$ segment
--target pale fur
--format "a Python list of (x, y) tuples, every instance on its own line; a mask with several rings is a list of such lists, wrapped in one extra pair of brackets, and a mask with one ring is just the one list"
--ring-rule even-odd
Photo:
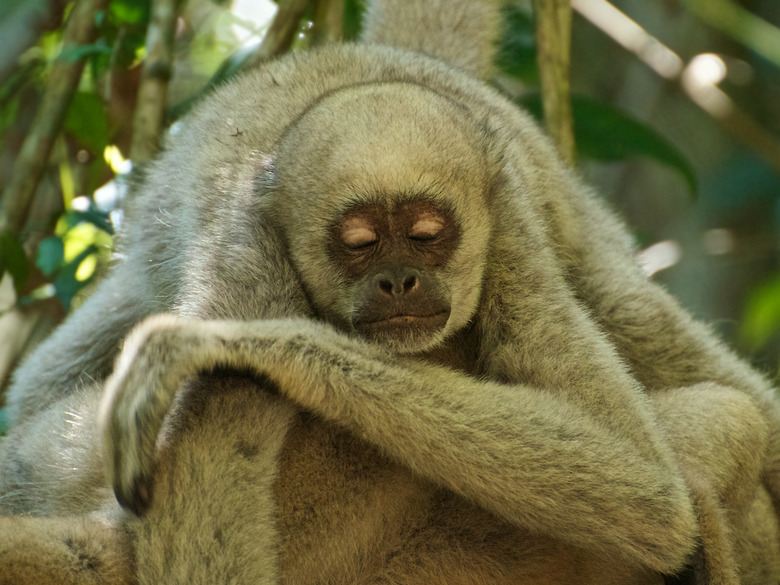
[[(92, 546), (143, 583), (291, 582), (448, 583), (647, 583), (682, 568), (700, 537), (704, 547), (693, 563), (711, 583), (765, 583), (780, 578), (777, 522), (770, 494), (778, 496), (778, 407), (769, 385), (690, 317), (637, 267), (624, 229), (562, 164), (530, 118), (478, 80), (434, 59), (393, 48), (354, 44), (286, 57), (219, 89), (189, 116), (142, 183), (128, 210), (128, 230), (120, 242), (121, 260), (94, 294), (18, 372), (8, 400), (15, 425), (0, 451), (0, 511), (54, 516), (93, 515), (114, 527), (111, 540), (95, 531)], [(361, 196), (432, 186), (422, 171), (433, 173), (439, 196), (455, 204), (464, 239), (448, 268), (456, 319), (441, 346), (420, 357), (394, 355), (311, 319), (318, 316), (342, 327), (339, 300), (345, 291), (321, 250), (324, 224)], [(426, 51), (482, 75), (493, 52), (479, 32), (453, 34), (453, 23), (484, 22), (493, 37), (497, 4), (428, 2), (432, 17), (420, 28), (416, 3), (407, 11), (391, 2), (370, 9), (367, 35), (373, 40)], [(105, 377), (130, 327), (160, 310), (178, 315), (147, 320), (127, 342), (102, 404), (110, 467), (116, 491), (131, 500), (140, 482), (154, 482), (153, 504), (142, 519), (118, 512), (98, 471), (103, 462), (95, 429), (78, 417), (94, 417), (100, 387), (81, 382)], [(206, 377), (175, 397), (181, 380), (215, 366), (271, 376), (268, 381)], [(68, 524), (58, 520), (41, 557), (74, 564), (60, 549)], [(30, 556), (12, 536), (0, 549), (4, 565)], [(343, 131), (325, 143), (321, 114)], [(14, 577), (13, 583), (38, 582), (32, 569)], [(432, 33), (436, 47), (413, 44)], [(136, 568), (126, 561), (126, 549), (135, 550)], [(172, 404), (175, 415), (157, 435)], [(19, 519), (0, 519), (1, 532)], [(411, 31), (381, 36), (383, 28)], [(89, 562), (82, 582), (95, 577)], [(487, 11), (462, 20), (480, 5)]]

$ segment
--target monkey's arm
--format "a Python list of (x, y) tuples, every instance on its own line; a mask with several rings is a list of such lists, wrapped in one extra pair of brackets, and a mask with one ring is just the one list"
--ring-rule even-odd
[(189, 321), (163, 316), (149, 319), (130, 336), (115, 371), (107, 383), (100, 416), (105, 433), (107, 459), (118, 499), (126, 506), (142, 512), (151, 496), (155, 442), (163, 419), (182, 379), (218, 366), (252, 371), (270, 377), (284, 394), (307, 409), (339, 423), (378, 446), (417, 473), (455, 491), (520, 526), (663, 571), (679, 569), (692, 548), (695, 527), (691, 506), (681, 479), (635, 449), (631, 443), (552, 391), (480, 381), (456, 372), (408, 358), (395, 358), (380, 348), (343, 336), (329, 327), (304, 320), (239, 322), (231, 321)]
[[(759, 454), (764, 458), (764, 473), (768, 486), (776, 498), (780, 498), (780, 401), (768, 380), (753, 369), (720, 341), (710, 328), (692, 318), (672, 296), (642, 273), (631, 250), (626, 245), (628, 238), (622, 225), (592, 196), (573, 198), (574, 215), (582, 219), (581, 234), (594, 225), (600, 226), (601, 237), (578, 237), (576, 245), (571, 246), (578, 268), (572, 272), (579, 295), (591, 309), (595, 319), (601, 323), (618, 352), (629, 366), (633, 375), (652, 393), (681, 388), (683, 392), (692, 387), (727, 387), (746, 394), (755, 403), (769, 430), (768, 448)], [(718, 461), (702, 461), (698, 464), (710, 475), (718, 473)], [(732, 409), (720, 417), (736, 415)]]
[(71, 392), (82, 383), (104, 379), (110, 372), (122, 340), (133, 327), (145, 317), (165, 309), (150, 291), (144, 268), (127, 261), (114, 269), (87, 300), (45, 341), (31, 354), (16, 372), (8, 394), (9, 417), (14, 426)]

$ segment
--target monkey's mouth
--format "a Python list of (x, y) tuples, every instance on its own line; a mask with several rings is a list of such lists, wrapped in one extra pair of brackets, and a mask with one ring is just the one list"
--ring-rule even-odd
[(420, 315), (402, 313), (371, 320), (362, 320), (354, 322), (355, 329), (364, 336), (376, 338), (381, 341), (388, 341), (388, 338), (405, 337), (432, 334), (445, 327), (451, 311), (447, 309), (430, 314)]
[(449, 312), (441, 312), (431, 315), (398, 315), (368, 323), (370, 325), (375, 325), (385, 323), (392, 325), (405, 325), (419, 323), (419, 324), (432, 323), (436, 323), (440, 321), (446, 322)]

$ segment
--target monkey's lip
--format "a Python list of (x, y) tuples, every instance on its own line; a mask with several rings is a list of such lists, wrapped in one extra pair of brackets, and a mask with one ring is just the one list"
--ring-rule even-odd
[(443, 326), (446, 322), (449, 316), (450, 310), (445, 310), (434, 313), (424, 315), (404, 314), (399, 314), (370, 321), (366, 320), (355, 323), (357, 328), (366, 328), (371, 329), (388, 327), (421, 326), (428, 327), (439, 326)]

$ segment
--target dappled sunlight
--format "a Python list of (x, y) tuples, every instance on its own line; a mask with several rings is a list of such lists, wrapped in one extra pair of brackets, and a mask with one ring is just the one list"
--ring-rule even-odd
[(648, 247), (640, 252), (638, 259), (643, 271), (649, 276), (673, 266), (681, 260), (683, 251), (681, 246), (678, 242), (671, 240), (664, 240)]
[(736, 246), (736, 238), (734, 234), (731, 230), (723, 228), (714, 228), (705, 231), (702, 237), (702, 245), (705, 252), (711, 255), (721, 255), (730, 253), (734, 251)]
[(262, 40), (272, 19), (278, 10), (277, 5), (269, 0), (235, 0), (232, 5), (231, 12), (234, 17), (231, 27), (232, 32), (242, 46), (247, 47), (259, 44)]
[(674, 79), (680, 74), (683, 68), (683, 61), (677, 54), (667, 47), (624, 13), (605, 0), (572, 0), (572, 7), (595, 26), (600, 29), (622, 46), (635, 54), (662, 77), (669, 79)]
[(682, 77), (682, 84), (688, 95), (701, 107), (716, 118), (723, 118), (732, 112), (734, 105), (731, 99), (722, 91), (715, 86), (724, 80), (727, 74), (727, 69), (725, 61), (717, 55), (711, 54), (702, 54), (694, 57), (686, 67)]

